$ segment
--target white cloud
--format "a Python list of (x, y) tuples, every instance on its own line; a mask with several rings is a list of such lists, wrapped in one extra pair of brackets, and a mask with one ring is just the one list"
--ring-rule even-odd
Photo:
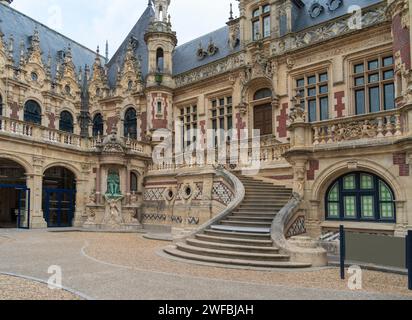
[[(18, 10), (60, 32), (94, 50), (98, 44), (101, 48), (101, 52), (104, 52), (104, 45), (107, 39), (110, 45), (110, 55), (114, 53), (146, 8), (148, 0), (116, 0), (112, 1), (102, 0), (73, 0), (69, 1), (61, 0), (44, 0), (40, 1), (26, 0), (15, 0), (12, 6)], [(235, 12), (237, 12), (237, 1), (233, 0), (172, 0), (170, 10), (173, 28), (177, 33), (180, 44), (191, 40), (224, 26), (229, 16), (229, 4), (233, 3)], [(56, 20), (56, 16), (49, 16), (56, 12), (56, 8), (61, 8), (61, 21)]]

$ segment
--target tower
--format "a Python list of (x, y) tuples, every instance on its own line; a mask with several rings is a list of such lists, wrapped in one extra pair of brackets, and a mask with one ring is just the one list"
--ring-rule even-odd
[[(148, 108), (147, 106), (148, 129), (152, 130), (163, 129), (172, 129), (173, 115), (172, 101), (173, 101), (172, 91), (175, 86), (172, 76), (173, 69), (172, 60), (173, 51), (177, 44), (176, 34), (172, 29), (168, 9), (170, 4), (170, 0), (153, 0), (154, 11), (154, 15), (148, 29), (145, 34), (145, 40), (148, 50), (148, 74), (146, 80), (146, 89)], [(150, 0), (149, 6), (153, 5)]]

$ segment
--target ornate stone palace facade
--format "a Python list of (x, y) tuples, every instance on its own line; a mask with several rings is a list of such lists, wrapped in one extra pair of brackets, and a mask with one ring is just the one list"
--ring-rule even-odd
[[(251, 138), (253, 129), (260, 130), (259, 170), (254, 174), (262, 181), (292, 189), (300, 201), (284, 228), (286, 237), (304, 233), (314, 237), (337, 229), (342, 224), (353, 230), (402, 235), (412, 227), (412, 145), (411, 0), (239, 0), (240, 18), (231, 16), (224, 27), (188, 43), (179, 45), (168, 14), (169, 0), (152, 0), (135, 26), (111, 59), (84, 47), (15, 10), (10, 1), (0, 1), (0, 227), (14, 226), (36, 228), (71, 226), (81, 227), (122, 226), (129, 230), (141, 225), (159, 225), (172, 227), (174, 231), (190, 231), (234, 208), (245, 195), (236, 177), (243, 175), (238, 166), (201, 165), (192, 160), (154, 163), (152, 153), (163, 141), (155, 136), (159, 129), (175, 130), (176, 121), (182, 122), (181, 132), (184, 139), (213, 145), (205, 132), (209, 130), (235, 130), (239, 136), (246, 130)], [(200, 132), (194, 137), (188, 137), (191, 132)], [(217, 144), (225, 144), (225, 140), (217, 139)]]

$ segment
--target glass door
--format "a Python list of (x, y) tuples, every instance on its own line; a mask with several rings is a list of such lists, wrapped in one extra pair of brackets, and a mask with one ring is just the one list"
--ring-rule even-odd
[(72, 227), (72, 222), (74, 215), (74, 208), (75, 190), (51, 189), (47, 189), (45, 192), (45, 209), (45, 218), (47, 222), (49, 228), (68, 227)]
[(29, 229), (30, 227), (30, 189), (16, 189), (18, 192), (18, 199), (17, 220), (17, 227), (21, 229)]

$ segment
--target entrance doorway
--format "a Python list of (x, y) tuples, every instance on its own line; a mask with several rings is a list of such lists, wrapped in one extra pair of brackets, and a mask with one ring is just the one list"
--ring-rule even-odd
[(49, 228), (56, 227), (71, 227), (73, 223), (75, 208), (76, 186), (75, 175), (69, 170), (63, 167), (53, 167), (45, 171), (43, 179), (43, 208), (44, 216)]
[(269, 105), (263, 105), (254, 107), (254, 129), (256, 130), (260, 130), (260, 136), (271, 135), (273, 132), (273, 124), (272, 117), (273, 119), (272, 111), (272, 107), (269, 103)]
[(24, 168), (15, 162), (7, 159), (0, 159), (0, 228), (19, 228), (28, 229), (30, 225), (30, 191), (26, 185), (26, 177)]

